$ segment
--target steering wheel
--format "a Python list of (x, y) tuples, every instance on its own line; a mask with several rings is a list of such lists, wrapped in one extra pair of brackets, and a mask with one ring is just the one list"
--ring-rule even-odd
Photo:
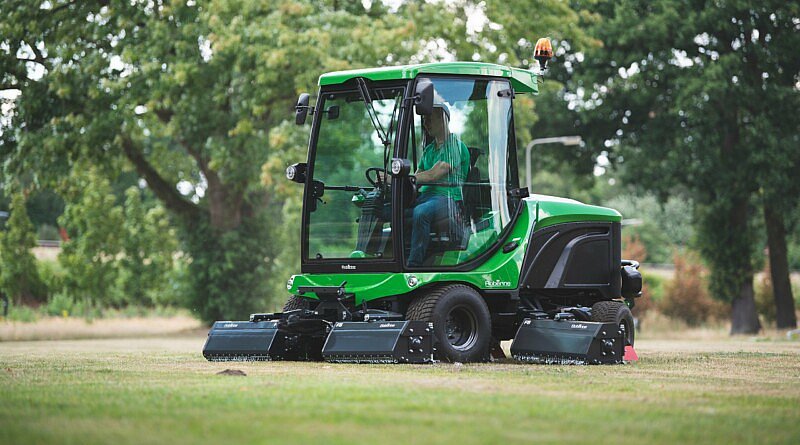
[[(377, 188), (381, 183), (385, 181), (386, 176), (386, 172), (384, 168), (380, 167), (370, 167), (366, 169), (365, 174), (367, 180), (372, 186)], [(385, 173), (384, 174), (384, 181), (382, 181), (379, 174), (377, 174), (381, 172)], [(375, 172), (375, 178), (373, 179), (370, 172)]]

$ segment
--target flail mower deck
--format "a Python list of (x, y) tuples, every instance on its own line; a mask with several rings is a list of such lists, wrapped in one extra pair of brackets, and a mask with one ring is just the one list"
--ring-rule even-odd
[(327, 73), (320, 76), (316, 105), (309, 105), (309, 94), (301, 94), (296, 107), (296, 123), (304, 124), (309, 114), (313, 116), (306, 161), (287, 167), (286, 178), (304, 187), (300, 250), (301, 274), (292, 276), (286, 285), (290, 296), (281, 313), (252, 314), (249, 321), (216, 321), (202, 353), (210, 360), (322, 360), (353, 363), (481, 362), (503, 354), (499, 342), (513, 339), (511, 355), (521, 362), (586, 364), (621, 363), (634, 342), (633, 320), (630, 309), (642, 291), (638, 263), (621, 260), (621, 215), (617, 211), (562, 198), (533, 194), (519, 183), (513, 104), (518, 94), (537, 94), (541, 74), (553, 52), (547, 39), (537, 41), (534, 57), (539, 63), (539, 72), (479, 62), (436, 63)]

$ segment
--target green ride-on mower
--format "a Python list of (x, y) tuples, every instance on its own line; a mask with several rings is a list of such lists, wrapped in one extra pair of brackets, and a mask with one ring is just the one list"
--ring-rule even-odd
[[(296, 123), (304, 124), (309, 113), (313, 116), (307, 161), (289, 166), (286, 177), (304, 187), (301, 235), (301, 273), (288, 279), (289, 297), (281, 313), (253, 313), (248, 321), (218, 321), (212, 328), (202, 354), (209, 360), (319, 360), (358, 363), (480, 362), (504, 356), (499, 342), (513, 339), (511, 355), (525, 362), (574, 364), (619, 363), (635, 355), (633, 318), (629, 309), (642, 290), (637, 262), (621, 260), (619, 212), (562, 198), (532, 194), (519, 184), (513, 105), (516, 94), (538, 94), (539, 72), (485, 63), (450, 62), (323, 73), (316, 105), (309, 105), (309, 94), (301, 94), (296, 109)], [(549, 40), (536, 54), (542, 70), (549, 56)]]

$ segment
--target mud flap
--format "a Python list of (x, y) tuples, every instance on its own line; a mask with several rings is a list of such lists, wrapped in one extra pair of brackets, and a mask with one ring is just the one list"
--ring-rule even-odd
[(524, 362), (548, 364), (617, 364), (623, 362), (624, 350), (624, 335), (615, 324), (567, 320), (531, 319), (527, 317), (522, 323), (512, 343), (511, 352), (513, 358)]
[(372, 322), (335, 322), (322, 350), (322, 355), (328, 362), (351, 363), (429, 363), (433, 361), (432, 341), (433, 327), (432, 323), (417, 321), (376, 321)]

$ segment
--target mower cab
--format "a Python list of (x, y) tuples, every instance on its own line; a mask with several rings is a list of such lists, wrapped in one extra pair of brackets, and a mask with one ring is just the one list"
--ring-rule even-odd
[[(300, 95), (296, 108), (296, 123), (303, 125), (312, 116), (307, 160), (287, 167), (286, 177), (304, 187), (301, 239), (301, 274), (292, 276), (286, 286), (291, 295), (281, 313), (253, 314), (248, 322), (216, 322), (203, 352), (209, 360), (248, 359), (296, 359), (363, 362), (483, 361), (499, 349), (499, 341), (513, 339), (512, 354), (524, 362), (621, 363), (624, 347), (633, 345), (633, 321), (628, 308), (641, 291), (641, 277), (633, 263), (623, 263), (620, 257), (620, 214), (612, 209), (591, 206), (567, 199), (531, 194), (519, 185), (513, 102), (517, 94), (538, 94), (539, 73), (487, 63), (456, 62), (346, 71), (321, 75), (316, 103), (311, 106), (309, 94)], [(536, 54), (549, 58), (545, 49)]]

